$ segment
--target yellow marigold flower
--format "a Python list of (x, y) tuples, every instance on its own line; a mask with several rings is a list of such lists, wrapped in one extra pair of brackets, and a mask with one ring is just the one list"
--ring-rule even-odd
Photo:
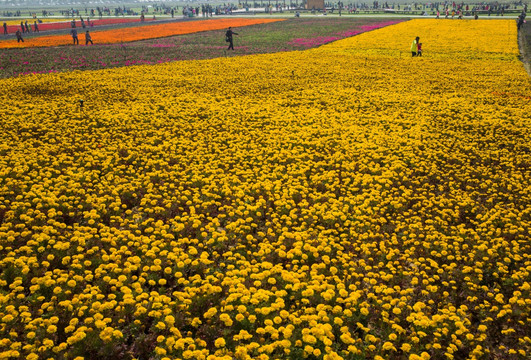
[(213, 317), (217, 312), (217, 309), (215, 308), (210, 308), (203, 316), (208, 319), (209, 318)]
[(158, 355), (166, 355), (167, 351), (164, 348), (158, 347), (155, 348), (155, 353)]
[(216, 339), (214, 344), (216, 348), (222, 348), (226, 346), (226, 343), (224, 338), (218, 338)]
[(393, 311), (392, 309), (393, 314), (397, 315), (401, 314), (402, 310), (399, 308), (395, 307), (394, 309), (393, 307)]
[(390, 342), (384, 342), (383, 346), (382, 344), (382, 349), (387, 351), (390, 350), (396, 351), (396, 349), (392, 343)]
[(401, 349), (402, 351), (406, 352), (406, 353), (410, 351), (411, 347), (411, 345), (407, 343), (403, 343), (405, 344), (402, 344)]
[(221, 315), (220, 313), (219, 319), (228, 327), (232, 326), (233, 322), (229, 315), (226, 313), (222, 313)]

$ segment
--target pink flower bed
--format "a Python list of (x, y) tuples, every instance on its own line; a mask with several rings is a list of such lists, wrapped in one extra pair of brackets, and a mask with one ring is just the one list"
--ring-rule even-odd
[(167, 43), (169, 44), (159, 43), (155, 43), (157, 44), (152, 44), (148, 45), (149, 47), (160, 48), (165, 48), (176, 47), (176, 45), (175, 44)]
[(318, 46), (335, 41), (360, 34), (366, 32), (370, 31), (384, 27), (396, 24), (403, 20), (394, 20), (370, 25), (363, 25), (358, 29), (349, 30), (344, 32), (339, 32), (334, 36), (319, 36), (311, 38), (298, 38), (294, 39), (288, 43), (289, 45), (305, 47), (309, 48)]

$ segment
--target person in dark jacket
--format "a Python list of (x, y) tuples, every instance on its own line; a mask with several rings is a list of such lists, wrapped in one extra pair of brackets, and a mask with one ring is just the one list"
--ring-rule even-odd
[(74, 45), (79, 44), (78, 34), (76, 29), (74, 28), (71, 29), (71, 34), (73, 39), (73, 43)]
[(233, 32), (231, 27), (229, 27), (226, 33), (226, 41), (229, 42), (229, 46), (227, 50), (231, 50), (230, 49), (234, 50), (233, 41), (233, 35), (238, 35), (238, 33)]
[(23, 37), (22, 39), (22, 34), (20, 30), (17, 30), (16, 33), (17, 43), (22, 42), (24, 42)]
[(85, 34), (85, 45), (88, 45), (89, 41), (93, 46), (93, 42), (90, 34), (88, 30), (87, 30)]

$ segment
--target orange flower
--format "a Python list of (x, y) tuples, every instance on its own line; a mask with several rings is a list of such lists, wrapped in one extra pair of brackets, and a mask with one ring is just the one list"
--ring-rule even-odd
[[(92, 39), (99, 44), (104, 43), (106, 44), (128, 42), (193, 33), (205, 31), (218, 30), (230, 27), (240, 27), (258, 24), (269, 23), (284, 20), (282, 19), (218, 19), (214, 20), (206, 20), (190, 22), (179, 22), (118, 29), (91, 32)], [(68, 45), (72, 43), (72, 38), (69, 33), (64, 35), (54, 35), (44, 36), (27, 39), (23, 42), (18, 43), (16, 39), (0, 41), (0, 48), (42, 47)], [(78, 35), (80, 42), (84, 42), (84, 37), (83, 30), (79, 29)]]

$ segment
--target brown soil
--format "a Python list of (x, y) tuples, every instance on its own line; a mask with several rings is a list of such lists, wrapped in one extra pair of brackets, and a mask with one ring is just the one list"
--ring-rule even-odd
[(518, 40), (520, 52), (520, 58), (524, 65), (524, 66), (531, 77), (531, 23), (527, 21), (521, 28), (518, 33)]

